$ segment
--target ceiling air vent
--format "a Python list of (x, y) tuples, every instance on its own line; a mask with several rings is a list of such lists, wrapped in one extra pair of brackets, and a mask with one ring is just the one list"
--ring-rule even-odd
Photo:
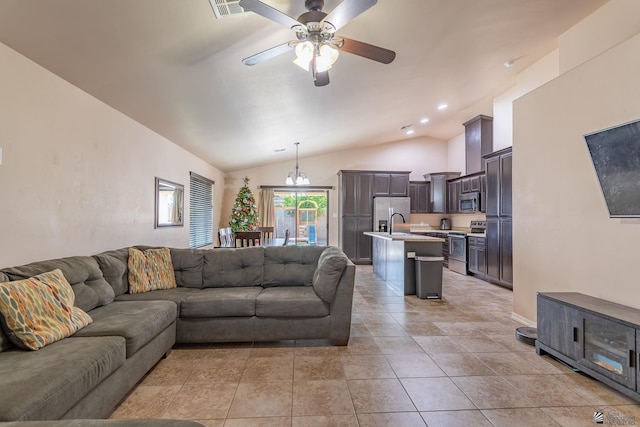
[(210, 2), (216, 17), (219, 19), (226, 18), (230, 16), (241, 15), (249, 14), (242, 9), (239, 5), (239, 0), (210, 0)]

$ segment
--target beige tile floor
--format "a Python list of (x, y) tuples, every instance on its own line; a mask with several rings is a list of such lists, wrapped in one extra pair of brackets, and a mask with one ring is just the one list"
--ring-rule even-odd
[(197, 420), (207, 427), (266, 426), (570, 426), (592, 426), (594, 410), (605, 412), (605, 424), (640, 425), (640, 405), (600, 383), (571, 370), (547, 356), (539, 357), (533, 348), (515, 340), (514, 333), (519, 324), (511, 320), (512, 294), (509, 290), (444, 270), (443, 301), (418, 300), (415, 296), (397, 296), (374, 274), (370, 266), (357, 266), (351, 338), (347, 347), (331, 346), (324, 342), (293, 341), (269, 343), (177, 347), (144, 378), (113, 413), (112, 418), (171, 418)]

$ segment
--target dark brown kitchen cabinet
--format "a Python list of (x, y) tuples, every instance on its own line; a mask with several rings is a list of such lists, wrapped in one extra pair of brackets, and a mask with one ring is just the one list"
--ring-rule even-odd
[(391, 171), (370, 171), (344, 170), (339, 172), (339, 245), (350, 259), (356, 264), (372, 264), (372, 245), (371, 238), (362, 233), (373, 231), (373, 200), (375, 196), (408, 196), (409, 172)]
[(458, 180), (453, 181), (449, 181), (447, 185), (448, 191), (447, 201), (448, 205), (448, 213), (459, 213), (459, 202), (461, 191), (461, 187), (462, 181)]
[(486, 232), (487, 270), (487, 276), (493, 282), (509, 288), (513, 288), (513, 251), (512, 218), (512, 149), (508, 148), (485, 156), (486, 188), (485, 194), (486, 198), (486, 210), (487, 228)]
[(487, 274), (486, 259), (486, 241), (484, 237), (470, 237), (468, 239), (468, 269), (471, 273), (478, 274), (483, 276)]
[(399, 173), (374, 173), (374, 196), (379, 196), (402, 197), (408, 196), (409, 182), (409, 172), (403, 172)]
[(500, 230), (499, 234), (500, 250), (500, 273), (499, 277), (501, 282), (512, 286), (513, 282), (513, 246), (512, 223), (511, 217), (508, 219), (500, 219)]
[(486, 190), (487, 182), (486, 173), (480, 176), (480, 190), (479, 190), (481, 195), (480, 202), (480, 211), (484, 213), (486, 213), (486, 204), (487, 206), (486, 197)]
[(461, 186), (460, 191), (462, 194), (476, 192), (480, 192), (480, 183), (481, 175), (476, 175), (472, 176), (466, 177), (460, 179)]
[(466, 174), (471, 174), (483, 171), (485, 165), (483, 161), (483, 156), (491, 152), (493, 144), (493, 118), (488, 116), (479, 115), (463, 124), (465, 128)]
[(583, 294), (571, 292), (537, 293), (537, 332), (536, 349), (538, 354), (550, 354), (572, 367), (602, 382), (637, 401), (640, 401), (640, 368), (638, 351), (640, 347), (640, 310)]
[(429, 206), (429, 187), (430, 183), (425, 181), (410, 181), (409, 185), (410, 209), (410, 213), (430, 213)]
[(373, 188), (373, 173), (360, 173), (344, 172), (342, 175), (341, 197), (342, 201), (342, 210), (341, 214), (344, 216), (359, 215), (367, 215), (372, 216), (373, 204), (372, 206)]
[(425, 174), (425, 179), (430, 179), (430, 209), (432, 213), (448, 213), (449, 204), (448, 203), (448, 180), (461, 176), (459, 172), (442, 172), (438, 173)]
[(364, 232), (372, 231), (373, 221), (373, 217), (355, 216), (344, 217), (342, 221), (343, 231), (343, 235), (342, 248), (345, 253), (354, 263), (363, 264), (370, 264), (372, 260), (372, 250), (371, 237), (364, 235)]

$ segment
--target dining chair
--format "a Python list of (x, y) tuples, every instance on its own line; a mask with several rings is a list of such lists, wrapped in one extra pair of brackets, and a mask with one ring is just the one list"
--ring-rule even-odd
[(230, 226), (225, 228), (222, 228), (218, 230), (219, 247), (233, 247), (233, 241), (232, 236), (233, 234)]
[(273, 225), (268, 227), (260, 227), (260, 231), (262, 234), (262, 240), (271, 239), (275, 238), (274, 237), (274, 229)]
[(235, 232), (234, 237), (235, 247), (242, 247), (261, 246), (261, 231), (249, 231), (247, 232)]

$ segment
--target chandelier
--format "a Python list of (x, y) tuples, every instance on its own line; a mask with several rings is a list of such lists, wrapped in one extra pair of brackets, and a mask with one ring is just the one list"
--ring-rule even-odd
[(308, 185), (310, 184), (309, 180), (307, 176), (304, 172), (299, 172), (298, 155), (298, 150), (299, 142), (293, 143), (296, 147), (296, 159), (295, 172), (289, 172), (285, 182), (286, 185)]

